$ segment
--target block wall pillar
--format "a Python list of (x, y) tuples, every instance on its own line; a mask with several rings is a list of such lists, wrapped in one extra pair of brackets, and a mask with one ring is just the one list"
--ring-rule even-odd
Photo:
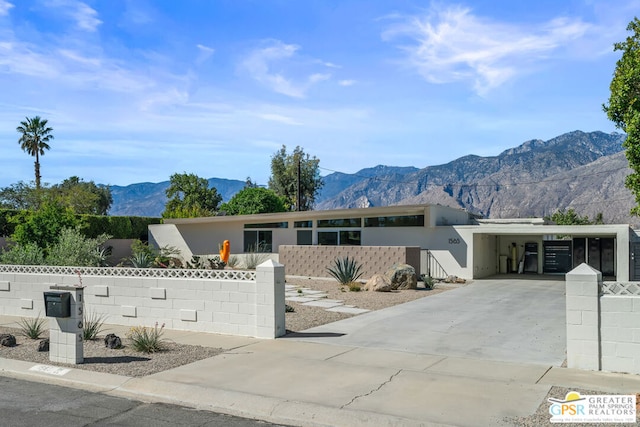
[(256, 268), (256, 332), (255, 336), (259, 338), (275, 338), (286, 334), (285, 323), (285, 269), (283, 265), (272, 260), (268, 260)]
[(599, 296), (602, 284), (602, 273), (584, 263), (566, 274), (566, 316), (567, 338), (567, 362), (569, 368), (599, 371), (601, 367), (600, 322), (600, 300)]

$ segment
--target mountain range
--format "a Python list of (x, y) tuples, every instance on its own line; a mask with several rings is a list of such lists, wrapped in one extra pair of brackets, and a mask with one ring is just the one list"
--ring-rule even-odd
[[(615, 133), (573, 131), (549, 140), (531, 140), (504, 151), (498, 155), (485, 157), (468, 155), (445, 164), (421, 168), (378, 165), (350, 174), (336, 172), (323, 177), (325, 183), (316, 200), (316, 210), (429, 203), (463, 208), (490, 218), (539, 217), (552, 214), (558, 209), (572, 208), (581, 215), (588, 215), (591, 219), (601, 212), (606, 223), (628, 223), (634, 225), (640, 221), (628, 213), (635, 203), (632, 194), (624, 185), (625, 177), (631, 172), (621, 147), (626, 135)], [(113, 201), (110, 215), (160, 216), (166, 202), (165, 191), (170, 182), (159, 183), (142, 183), (125, 186), (111, 186)], [(215, 187), (226, 202), (245, 186), (245, 181), (211, 178), (209, 184)]]

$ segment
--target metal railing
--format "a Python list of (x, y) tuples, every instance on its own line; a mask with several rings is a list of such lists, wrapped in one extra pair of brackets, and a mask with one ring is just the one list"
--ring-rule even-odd
[(425, 257), (423, 265), (424, 268), (422, 269), (423, 273), (432, 278), (441, 280), (446, 279), (448, 275), (444, 268), (440, 264), (431, 251), (427, 249), (421, 251)]

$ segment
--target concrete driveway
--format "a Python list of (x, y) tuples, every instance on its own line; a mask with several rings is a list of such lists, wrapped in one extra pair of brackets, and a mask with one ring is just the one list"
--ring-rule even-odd
[(553, 365), (560, 366), (565, 359), (566, 343), (564, 280), (535, 280), (526, 279), (478, 280), (469, 285), (407, 303), (314, 328), (285, 339), (291, 339), (340, 345), (479, 359)]

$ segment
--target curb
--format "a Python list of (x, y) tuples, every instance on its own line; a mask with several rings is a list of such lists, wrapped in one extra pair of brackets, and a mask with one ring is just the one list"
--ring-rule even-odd
[(57, 366), (37, 364), (11, 359), (0, 358), (0, 375), (29, 381), (48, 383), (150, 403), (165, 403), (178, 405), (230, 415), (288, 425), (311, 427), (368, 427), (372, 425), (383, 427), (401, 426), (414, 427), (454, 427), (446, 424), (434, 423), (378, 413), (341, 408), (329, 407), (311, 403), (286, 400), (240, 392), (156, 380), (150, 377), (129, 377), (71, 368), (62, 368), (63, 374), (51, 374), (37, 368), (43, 367), (61, 368)]

